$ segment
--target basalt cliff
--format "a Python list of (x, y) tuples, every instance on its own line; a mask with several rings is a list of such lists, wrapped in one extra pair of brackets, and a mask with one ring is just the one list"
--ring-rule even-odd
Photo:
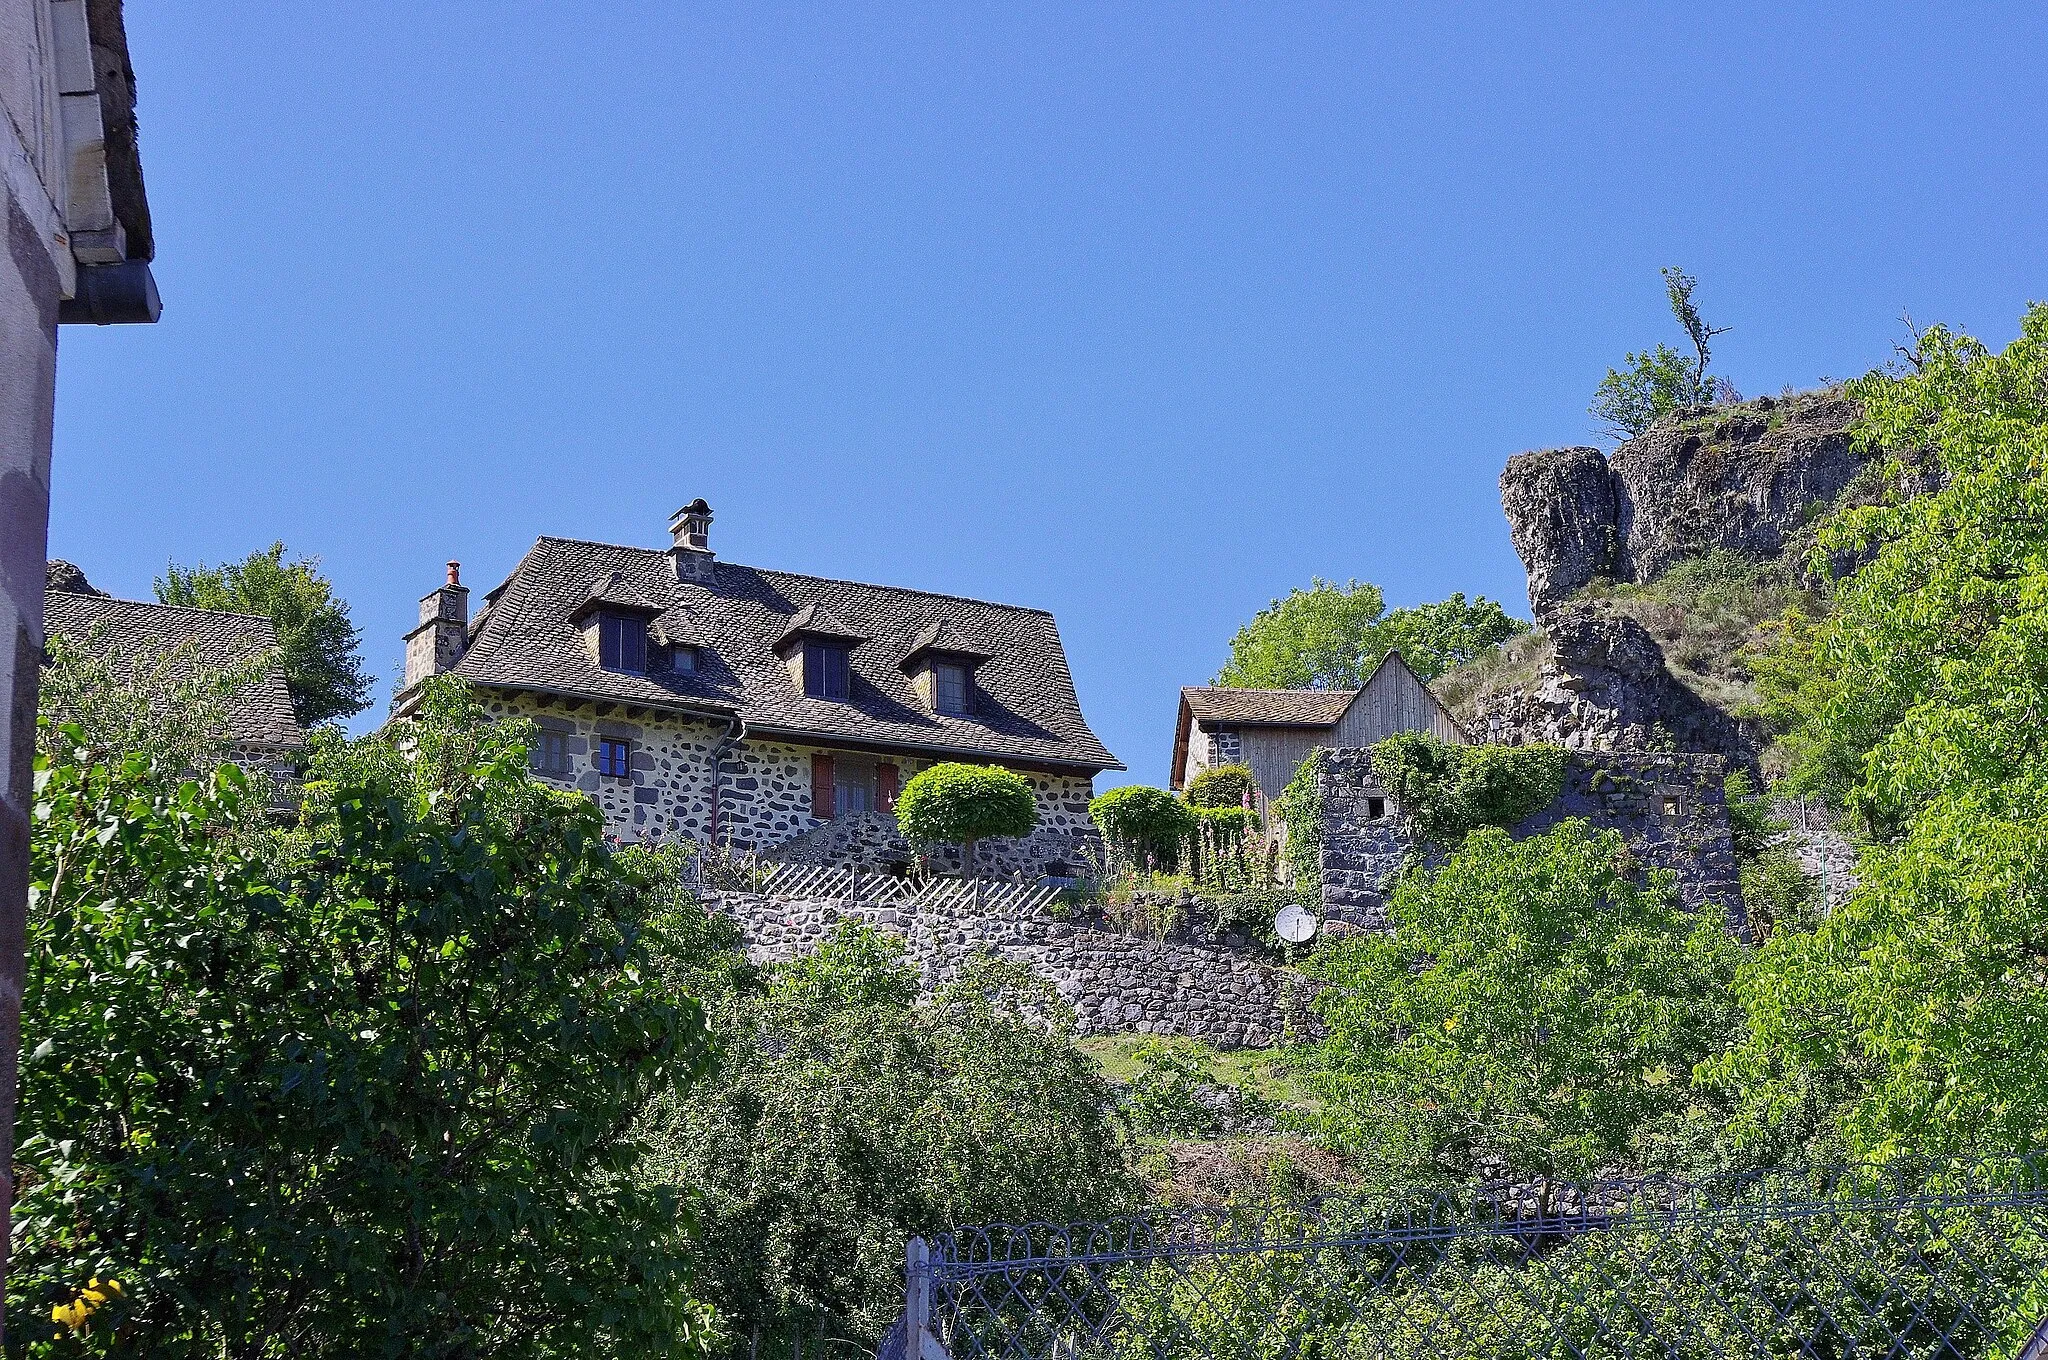
[(1807, 569), (1817, 525), (1833, 507), (1884, 493), (1889, 469), (1910, 492), (1924, 476), (1917, 460), (1860, 448), (1850, 433), (1859, 408), (1837, 389), (1676, 412), (1608, 454), (1587, 446), (1526, 452), (1509, 460), (1499, 484), (1512, 539), (1526, 572), (1537, 628), (1490, 657), (1440, 680), (1438, 689), (1480, 739), (1510, 743), (1546, 741), (1581, 750), (1626, 749), (1716, 752), (1755, 771), (1767, 737), (1751, 713), (1755, 697), (1745, 659), (1761, 627), (1790, 608), (1825, 608)]

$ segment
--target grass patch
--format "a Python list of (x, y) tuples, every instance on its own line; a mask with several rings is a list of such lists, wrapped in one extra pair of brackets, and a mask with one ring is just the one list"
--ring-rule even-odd
[(1323, 1103), (1299, 1083), (1285, 1048), (1259, 1049), (1220, 1049), (1194, 1039), (1177, 1037), (1159, 1038), (1137, 1034), (1113, 1034), (1082, 1038), (1078, 1044), (1107, 1079), (1119, 1085), (1128, 1084), (1143, 1070), (1135, 1054), (1146, 1042), (1159, 1042), (1188, 1057), (1200, 1067), (1207, 1079), (1219, 1085), (1237, 1087), (1272, 1103), (1314, 1113)]

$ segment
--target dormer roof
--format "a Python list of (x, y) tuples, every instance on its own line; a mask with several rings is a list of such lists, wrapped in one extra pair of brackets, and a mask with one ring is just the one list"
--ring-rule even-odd
[(667, 606), (654, 603), (632, 583), (624, 572), (613, 571), (594, 580), (585, 596), (569, 616), (572, 624), (597, 611), (638, 614), (651, 618), (663, 614)]
[(869, 640), (868, 636), (844, 621), (822, 604), (813, 603), (805, 606), (791, 617), (786, 627), (774, 643), (778, 652), (805, 638), (843, 641), (853, 646)]
[(976, 667), (989, 659), (989, 653), (969, 640), (966, 635), (947, 618), (941, 618), (926, 626), (913, 641), (910, 651), (901, 662), (902, 670), (913, 673), (927, 659), (938, 657), (954, 659)]

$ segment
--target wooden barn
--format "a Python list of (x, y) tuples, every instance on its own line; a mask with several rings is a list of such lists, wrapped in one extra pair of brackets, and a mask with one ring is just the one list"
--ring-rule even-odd
[(1172, 787), (1177, 791), (1206, 769), (1242, 763), (1254, 772), (1262, 805), (1278, 796), (1314, 747), (1367, 747), (1398, 732), (1428, 731), (1450, 742), (1469, 743), (1470, 737), (1398, 653), (1389, 653), (1363, 687), (1355, 690), (1186, 687), (1181, 692), (1171, 770)]

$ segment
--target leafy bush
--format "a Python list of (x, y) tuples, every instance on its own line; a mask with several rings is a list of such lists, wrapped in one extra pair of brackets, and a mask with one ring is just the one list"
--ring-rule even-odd
[(1471, 831), (1481, 826), (1509, 827), (1552, 803), (1563, 789), (1565, 751), (1555, 746), (1458, 745), (1421, 731), (1392, 735), (1372, 748), (1374, 776), (1425, 838), (1441, 846), (1453, 846)]
[(650, 944), (668, 904), (606, 852), (596, 807), (530, 781), (519, 730), (491, 727), (458, 682), (436, 680), (408, 737), (327, 742), (316, 760), (299, 825), (258, 854), (251, 824), (267, 817), (232, 764), (182, 783), (147, 754), (89, 760), (76, 732), (51, 738), (37, 774), (24, 1032), (37, 1037), (22, 1066), (14, 1254), (7, 1280), (11, 1341), (43, 1345), (69, 1333), (80, 1288), (95, 1277), (122, 1284), (65, 1343), (77, 1353), (352, 1356), (477, 1353), (521, 1357), (704, 1352), (707, 1316), (690, 1298), (686, 1225), (677, 1193), (641, 1180), (633, 1119), (654, 1094), (681, 1090), (707, 1070), (712, 1050), (700, 1008), (650, 971)]
[(771, 972), (765, 990), (737, 994), (716, 1015), (726, 1060), (708, 1087), (659, 1108), (652, 1135), (659, 1150), (649, 1172), (675, 1187), (699, 1190), (700, 1280), (740, 1353), (781, 1355), (824, 1338), (871, 1351), (901, 1307), (905, 1242), (968, 1223), (1086, 1220), (1131, 1208), (1137, 1191), (1113, 1114), (1114, 1094), (1073, 1042), (1074, 1016), (1050, 985), (1020, 966), (979, 957), (925, 1006), (915, 1005), (919, 981), (893, 938), (847, 922), (811, 955)]
[(1319, 747), (1312, 750), (1299, 766), (1280, 796), (1273, 801), (1274, 816), (1285, 826), (1284, 854), (1292, 887), (1305, 898), (1320, 906), (1322, 801), (1319, 783), (1319, 775), (1325, 751)]
[(1865, 449), (1929, 448), (1940, 464), (1940, 490), (1847, 509), (1822, 529), (1815, 561), (1868, 559), (1834, 587), (1832, 614), (1790, 635), (1761, 672), (1796, 791), (1835, 797), (1855, 809), (1874, 841), (1859, 856), (1857, 889), (1808, 931), (1777, 931), (1737, 985), (1750, 1017), (1751, 1039), (1721, 1070), (1755, 1100), (1760, 1128), (1824, 1100), (1841, 1102), (1843, 1130), (1856, 1151), (2001, 1151), (2038, 1145), (2048, 1129), (2048, 1064), (2035, 1037), (2048, 1031), (2041, 922), (2048, 919), (2048, 756), (2041, 740), (2048, 686), (2048, 305), (2033, 305), (2003, 353), (1937, 326), (1919, 337), (1913, 372), (1870, 375), (1849, 388), (1864, 410), (1853, 434)]
[(952, 843), (965, 845), (967, 863), (972, 869), (974, 845), (980, 840), (993, 837), (1022, 837), (1030, 834), (1037, 822), (1037, 802), (1029, 781), (1013, 771), (993, 766), (941, 763), (922, 771), (909, 780), (897, 801), (896, 812), (901, 831), (914, 844)]
[(1200, 823), (1194, 810), (1166, 791), (1142, 785), (1132, 785), (1110, 790), (1090, 800), (1089, 812), (1111, 850), (1128, 858), (1133, 864), (1171, 870), (1179, 867), (1185, 843), (1196, 834)]
[(1189, 805), (1199, 809), (1242, 809), (1244, 794), (1255, 792), (1257, 786), (1253, 771), (1243, 764), (1229, 764), (1204, 770), (1189, 782), (1183, 796)]
[(1574, 820), (1517, 842), (1492, 826), (1473, 830), (1440, 869), (1405, 874), (1391, 898), (1392, 934), (1343, 937), (1317, 952), (1309, 971), (1328, 985), (1315, 999), (1329, 1035), (1303, 1058), (1309, 1083), (1326, 1097), (1324, 1135), (1395, 1180), (1463, 1180), (1484, 1167), (1553, 1179), (1581, 1177), (1638, 1160), (1646, 1134), (1702, 1099), (1688, 1078), (1696, 1063), (1724, 1049), (1740, 1022), (1729, 988), (1741, 951), (1716, 913), (1689, 913), (1677, 899), (1670, 871), (1653, 871), (1643, 885), (1621, 835)]

